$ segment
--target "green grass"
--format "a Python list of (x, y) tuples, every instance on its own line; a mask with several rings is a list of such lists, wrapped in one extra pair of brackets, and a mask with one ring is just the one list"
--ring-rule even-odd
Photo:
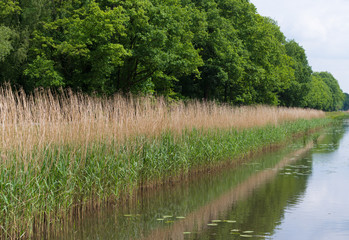
[(49, 145), (43, 149), (36, 149), (27, 154), (22, 155), (18, 152), (5, 152), (1, 153), (4, 162), (0, 167), (0, 218), (1, 226), (0, 233), (2, 238), (25, 236), (29, 237), (33, 234), (43, 232), (58, 221), (74, 213), (75, 206), (81, 206), (92, 201), (99, 203), (109, 200), (116, 200), (130, 195), (140, 184), (155, 183), (160, 183), (174, 177), (178, 177), (192, 170), (219, 166), (223, 162), (232, 161), (276, 144), (286, 143), (295, 136), (330, 123), (333, 120), (327, 119), (299, 120), (281, 124), (277, 127), (269, 126), (239, 130), (234, 129), (228, 130), (212, 129), (208, 130), (200, 129), (188, 129), (179, 134), (167, 131), (155, 137), (137, 136), (121, 144), (117, 142), (97, 142), (89, 143), (83, 146), (69, 145)]
[(338, 120), (341, 120), (349, 118), (349, 112), (340, 112), (336, 111), (338, 112), (328, 112), (326, 113), (326, 117)]

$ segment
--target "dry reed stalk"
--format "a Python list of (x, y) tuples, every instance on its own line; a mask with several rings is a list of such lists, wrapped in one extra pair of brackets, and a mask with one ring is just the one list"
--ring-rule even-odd
[(287, 108), (264, 106), (234, 107), (208, 102), (192, 101), (188, 103), (180, 102), (169, 104), (162, 98), (144, 97), (135, 98), (131, 96), (126, 98), (118, 95), (109, 98), (103, 97), (94, 97), (68, 91), (58, 94), (48, 90), (37, 90), (32, 94), (26, 95), (23, 90), (15, 91), (8, 86), (0, 88), (0, 151), (15, 150), (28, 154), (33, 148), (40, 148), (52, 144), (77, 144), (81, 146), (94, 141), (121, 141), (136, 135), (156, 136), (162, 132), (168, 130), (179, 133), (184, 129), (201, 128), (207, 129), (212, 128), (236, 128), (240, 129), (271, 124), (277, 124), (302, 118), (307, 119), (325, 117), (324, 112), (315, 110), (294, 108)]

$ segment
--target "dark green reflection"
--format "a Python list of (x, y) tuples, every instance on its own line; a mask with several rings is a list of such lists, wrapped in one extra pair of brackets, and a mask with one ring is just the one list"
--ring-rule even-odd
[[(307, 154), (305, 157), (293, 164), (286, 167), (273, 179), (254, 191), (248, 198), (243, 199), (232, 205), (230, 209), (222, 213), (220, 217), (223, 219), (235, 219), (237, 223), (232, 226), (226, 224), (222, 224), (215, 228), (208, 229), (187, 239), (241, 239), (241, 235), (251, 235), (253, 239), (260, 239), (272, 235), (276, 227), (281, 221), (284, 215), (285, 209), (291, 205), (296, 204), (304, 193), (311, 168), (310, 154)], [(237, 231), (232, 231), (234, 229)], [(249, 233), (244, 233), (246, 231)]]
[(318, 143), (313, 150), (313, 152), (320, 153), (327, 153), (332, 152), (338, 149), (340, 141), (343, 137), (345, 133), (348, 126), (348, 121), (340, 121), (335, 126), (326, 129), (325, 133), (322, 138), (321, 142)]

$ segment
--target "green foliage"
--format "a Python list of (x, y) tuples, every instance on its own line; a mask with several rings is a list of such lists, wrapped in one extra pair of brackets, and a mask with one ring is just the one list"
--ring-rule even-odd
[(330, 89), (331, 91), (331, 95), (332, 99), (330, 108), (329, 109), (329, 110), (334, 111), (340, 110), (342, 108), (344, 99), (345, 97), (339, 85), (337, 80), (333, 77), (333, 75), (327, 72), (322, 72), (318, 73), (314, 73), (314, 75), (320, 77), (326, 84)]
[(220, 101), (231, 102), (237, 104), (245, 104), (264, 103), (277, 105), (279, 101), (278, 93), (289, 86), (290, 82), (294, 79), (294, 71), (292, 68), (292, 60), (286, 53), (284, 44), (285, 38), (281, 32), (275, 21), (258, 15), (255, 8), (252, 4), (245, 1), (195, 1), (196, 7), (201, 10), (206, 18), (206, 24), (201, 26), (205, 27), (207, 34), (194, 38), (197, 48), (202, 49), (201, 54), (205, 64), (200, 69), (201, 74), (199, 79), (195, 80), (190, 76), (181, 79), (179, 89), (183, 95), (190, 97), (196, 97), (208, 99), (216, 99)]
[(328, 112), (326, 113), (326, 117), (329, 118), (336, 120), (338, 120), (338, 124), (340, 124), (342, 120), (347, 119), (349, 118), (349, 113), (347, 112), (341, 111), (337, 111), (335, 112)]
[[(278, 104), (278, 93), (289, 86), (289, 82), (293, 80), (294, 76), (293, 70), (291, 66), (292, 62), (291, 58), (287, 54), (284, 46), (285, 38), (276, 23), (270, 19), (256, 15), (255, 19), (256, 23), (249, 27), (244, 29), (243, 34), (243, 38), (247, 44), (247, 48), (249, 53), (249, 63), (247, 67), (246, 75), (244, 81), (248, 83), (247, 89), (250, 89), (250, 95), (252, 95), (252, 103)], [(247, 24), (243, 24), (244, 27)]]
[(125, 36), (121, 38), (121, 44), (132, 54), (124, 59), (124, 64), (118, 68), (115, 74), (112, 78), (113, 86), (116, 90), (131, 91), (145, 82), (150, 81), (154, 84), (155, 89), (160, 93), (172, 92), (167, 89), (172, 87), (173, 82), (177, 80), (179, 76), (198, 73), (197, 67), (202, 65), (202, 60), (191, 42), (194, 36), (191, 30), (192, 19), (189, 8), (182, 7), (178, 1), (171, 0), (163, 1), (140, 1), (128, 0), (120, 4), (125, 10), (126, 14), (130, 19), (127, 23)]
[(2, 23), (7, 21), (11, 16), (19, 14), (21, 10), (20, 6), (18, 5), (18, 1), (8, 0), (2, 0), (0, 3), (0, 22)]
[[(128, 54), (122, 45), (118, 43), (118, 39), (124, 34), (125, 29), (124, 24), (128, 19), (123, 12), (124, 10), (120, 7), (112, 9), (102, 10), (96, 2), (92, 1), (83, 6), (65, 13), (65, 17), (43, 25), (43, 31), (35, 31), (35, 36), (32, 51), (34, 55), (38, 54), (45, 55), (49, 61), (55, 61), (56, 70), (62, 77), (64, 84), (75, 89), (80, 88), (85, 91), (96, 91), (105, 92), (107, 88), (106, 84), (116, 67), (122, 64), (122, 58)], [(33, 70), (34, 66), (40, 68), (40, 65), (32, 65), (31, 68), (26, 70), (27, 76), (29, 71)], [(43, 71), (39, 69), (36, 71)]]
[(44, 23), (43, 28), (36, 31), (33, 43), (32, 54), (45, 54), (49, 60), (56, 62), (58, 72), (63, 76), (64, 82), (67, 86), (89, 92), (112, 93), (119, 91), (151, 92), (155, 89), (166, 93), (171, 86), (171, 82), (176, 81), (177, 77), (185, 74), (198, 73), (197, 67), (202, 63), (197, 51), (192, 44), (193, 34), (190, 30), (191, 19), (188, 9), (183, 7), (175, 1), (139, 1), (130, 0), (122, 2), (106, 3), (94, 1), (81, 5), (64, 6), (64, 16), (54, 21)]
[(10, 54), (10, 53), (13, 49), (12, 43), (11, 42), (11, 38), (13, 34), (13, 31), (9, 28), (4, 26), (0, 26), (0, 62), (2, 62), (5, 58), (6, 56)]
[(293, 61), (292, 68), (293, 66), (295, 78), (291, 81), (289, 87), (280, 93), (280, 97), (281, 105), (286, 106), (295, 107), (304, 106), (304, 97), (308, 94), (309, 90), (309, 85), (311, 78), (312, 70), (308, 63), (307, 57), (306, 56), (305, 51), (298, 43), (292, 40), (285, 44), (287, 55), (291, 57)]
[(304, 100), (305, 102), (305, 106), (310, 108), (328, 110), (330, 109), (332, 102), (332, 97), (330, 88), (327, 86), (325, 82), (323, 82), (321, 78), (315, 75), (312, 76), (312, 80), (310, 83), (310, 90), (307, 96), (306, 96)]
[(304, 100), (304, 106), (306, 107), (325, 110), (326, 111), (336, 111), (342, 108), (345, 96), (339, 86), (337, 81), (330, 73), (326, 72), (321, 72), (319, 73), (317, 72), (312, 74), (312, 80), (309, 85), (310, 91), (306, 96)]
[[(304, 49), (294, 41), (287, 41), (276, 22), (272, 19), (258, 15), (254, 5), (248, 1), (242, 0), (117, 0), (66, 1), (54, 0), (50, 1), (34, 0), (13, 1), (5, 0), (0, 2), (0, 81), (23, 87), (27, 92), (37, 87), (63, 86), (88, 93), (111, 94), (116, 92), (165, 95), (170, 98), (196, 98), (230, 103), (238, 105), (257, 104), (267, 104), (297, 107), (310, 106), (305, 98), (310, 92), (312, 70), (308, 63)], [(328, 110), (337, 110), (341, 108), (343, 99), (338, 86), (333, 79), (325, 74), (322, 78), (330, 88), (332, 95), (332, 102)]]
[(63, 78), (55, 71), (54, 67), (54, 63), (52, 60), (48, 60), (43, 57), (39, 56), (37, 56), (37, 57), (33, 62), (33, 63), (28, 65), (28, 67), (24, 72), (25, 75), (29, 77), (30, 80), (35, 87), (57, 87), (64, 86)]
[(343, 104), (343, 106), (342, 110), (346, 111), (349, 110), (349, 94), (348, 93), (344, 93), (345, 97)]
[(201, 34), (197, 34), (194, 39), (197, 48), (203, 50), (199, 53), (204, 61), (204, 65), (200, 69), (200, 78), (194, 79), (191, 75), (181, 79), (180, 83), (183, 95), (194, 95), (196, 97), (208, 99), (218, 99), (222, 101), (231, 101), (234, 82), (240, 78), (243, 70), (241, 66), (244, 60), (243, 58), (242, 43), (237, 35), (237, 31), (231, 23), (231, 19), (226, 17), (221, 14), (222, 10), (215, 1), (196, 1), (197, 8), (200, 9), (201, 23)]

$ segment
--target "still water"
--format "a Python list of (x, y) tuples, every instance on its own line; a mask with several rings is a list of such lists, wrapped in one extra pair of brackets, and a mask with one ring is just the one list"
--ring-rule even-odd
[(256, 157), (239, 167), (200, 177), (190, 182), (167, 187), (160, 190), (144, 193), (132, 203), (127, 204), (121, 208), (113, 207), (104, 209), (85, 215), (83, 220), (75, 222), (71, 229), (62, 233), (61, 239), (147, 239), (151, 240), (176, 239), (273, 239), (279, 240), (288, 239), (329, 239), (333, 240), (349, 239), (349, 125), (347, 121), (337, 126), (326, 129), (319, 138), (309, 137), (315, 139), (308, 142), (304, 139), (293, 143), (279, 151)]

